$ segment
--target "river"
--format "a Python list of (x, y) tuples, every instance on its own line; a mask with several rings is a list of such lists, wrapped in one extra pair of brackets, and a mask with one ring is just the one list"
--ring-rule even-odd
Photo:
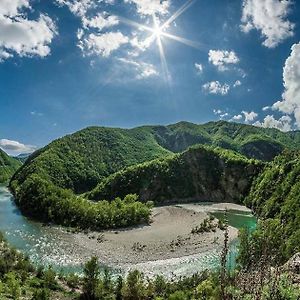
[[(80, 272), (82, 268), (82, 264), (87, 258), (87, 256), (82, 257), (82, 252), (74, 247), (72, 234), (60, 227), (52, 226), (45, 226), (40, 223), (32, 221), (23, 216), (14, 203), (12, 196), (6, 188), (0, 185), (0, 229), (4, 234), (8, 242), (17, 249), (29, 256), (32, 261), (37, 265), (52, 265), (54, 269), (65, 273), (74, 272)], [(132, 266), (127, 266), (127, 270), (112, 270), (116, 273), (122, 273), (128, 271), (128, 269), (137, 268), (143, 271), (150, 276), (158, 273), (169, 277), (174, 276), (190, 275), (196, 270), (198, 271), (215, 268), (219, 265), (220, 255), (219, 251), (210, 251), (210, 252), (179, 258), (144, 263)], [(256, 220), (249, 212), (233, 211), (227, 211), (227, 217), (230, 225), (237, 228), (246, 227), (253, 229), (256, 225)], [(233, 241), (230, 246), (229, 260), (229, 267), (234, 266), (237, 253), (237, 245), (238, 241)], [(220, 218), (224, 217), (224, 212), (219, 211), (214, 213), (215, 217)]]

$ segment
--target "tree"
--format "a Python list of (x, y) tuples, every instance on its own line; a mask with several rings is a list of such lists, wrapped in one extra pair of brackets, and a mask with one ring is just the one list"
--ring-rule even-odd
[(142, 273), (137, 270), (130, 272), (127, 277), (126, 283), (123, 287), (122, 291), (122, 295), (124, 300), (142, 300), (146, 298), (146, 290), (144, 284), (144, 278)]
[(98, 261), (97, 257), (93, 257), (85, 264), (84, 268), (83, 289), (83, 295), (84, 299), (91, 300), (96, 300), (96, 294), (97, 286), (99, 282), (99, 278), (100, 270)]

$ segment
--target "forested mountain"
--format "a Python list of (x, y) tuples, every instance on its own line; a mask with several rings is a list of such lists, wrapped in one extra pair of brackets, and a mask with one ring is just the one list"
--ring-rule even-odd
[[(133, 191), (141, 194), (142, 200), (154, 197), (153, 201), (167, 200), (169, 198), (186, 198), (193, 197), (213, 199), (215, 197), (228, 201), (237, 201), (245, 192), (240, 189), (238, 177), (252, 175), (243, 183), (246, 187), (257, 170), (244, 174), (244, 167), (253, 163), (258, 166), (257, 162), (249, 161), (244, 157), (229, 152), (215, 151), (205, 148), (196, 148), (181, 155), (175, 155), (196, 144), (216, 146), (236, 151), (248, 157), (267, 161), (272, 159), (285, 148), (294, 149), (300, 148), (300, 132), (284, 133), (274, 129), (268, 129), (221, 121), (199, 125), (183, 122), (167, 126), (146, 126), (130, 129), (91, 127), (59, 139), (32, 154), (15, 174), (10, 183), (10, 187), (20, 207), (29, 214), (36, 215), (29, 208), (45, 210), (52, 199), (65, 199), (65, 205), (76, 198), (75, 194), (89, 192), (100, 183), (98, 187), (93, 193), (89, 194), (91, 198), (99, 200), (102, 196), (108, 199)], [(51, 210), (40, 214), (51, 220), (55, 221)], [(135, 182), (136, 186), (122, 181), (123, 176)], [(151, 196), (146, 197), (145, 188), (151, 190)], [(80, 210), (89, 207), (83, 201)], [(113, 174), (129, 167), (129, 171)], [(236, 193), (230, 194), (236, 186), (239, 186)], [(160, 182), (156, 186), (154, 178), (159, 178)], [(224, 197), (219, 196), (224, 190), (226, 193)], [(145, 177), (138, 173), (145, 171)], [(210, 194), (206, 191), (212, 190), (216, 192)], [(135, 181), (134, 176), (142, 177)], [(228, 174), (232, 181), (225, 178)], [(147, 163), (154, 159), (163, 159)], [(216, 172), (208, 176), (209, 171)], [(59, 206), (65, 206), (58, 200)], [(227, 191), (226, 185), (231, 186)], [(120, 184), (116, 185), (114, 180)], [(174, 182), (179, 186), (175, 187)], [(141, 163), (146, 164), (136, 166)]]
[(142, 201), (152, 200), (160, 204), (173, 200), (193, 200), (221, 202), (232, 202), (241, 203), (244, 197), (248, 192), (254, 177), (261, 171), (263, 164), (259, 161), (253, 159), (249, 159), (239, 154), (232, 151), (219, 148), (214, 148), (207, 146), (194, 146), (180, 154), (176, 154), (163, 159), (158, 159), (131, 167), (120, 171), (106, 178), (91, 192), (87, 194), (87, 197), (93, 200), (112, 199), (118, 196), (123, 197), (130, 193), (137, 193)]
[(7, 183), (10, 179), (11, 177), (21, 165), (21, 163), (17, 160), (9, 156), (3, 151), (0, 148), (0, 184)]
[(49, 180), (59, 187), (71, 189), (78, 193), (87, 191), (96, 186), (101, 179), (126, 167), (139, 163), (162, 157), (175, 152), (182, 152), (190, 146), (197, 144), (202, 144), (216, 146), (237, 151), (251, 158), (270, 160), (280, 153), (284, 147), (291, 149), (300, 149), (300, 132), (284, 133), (278, 130), (261, 128), (242, 124), (220, 121), (199, 125), (183, 122), (167, 126), (147, 126), (130, 129), (95, 127), (90, 127), (57, 140), (33, 154), (15, 176), (13, 180), (19, 185), (31, 174), (37, 174), (43, 178)]

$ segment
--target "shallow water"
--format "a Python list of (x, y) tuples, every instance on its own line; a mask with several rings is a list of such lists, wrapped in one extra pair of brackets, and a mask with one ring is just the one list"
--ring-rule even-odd
[[(72, 235), (59, 227), (54, 227), (44, 226), (40, 223), (29, 220), (22, 215), (14, 203), (12, 196), (6, 188), (0, 186), (0, 229), (4, 234), (9, 243), (13, 246), (29, 256), (34, 263), (38, 265), (52, 265), (54, 269), (65, 273), (74, 272), (80, 272), (82, 268), (82, 261), (87, 259), (82, 257), (79, 251), (73, 247), (72, 240)], [(196, 270), (199, 272), (208, 269), (218, 268), (220, 261), (220, 250), (214, 250), (180, 258), (149, 262), (140, 264), (123, 266), (122, 270), (113, 270), (115, 273), (126, 272), (131, 269), (137, 268), (150, 276), (157, 274), (161, 274), (170, 277), (175, 276), (192, 275)], [(256, 225), (256, 220), (250, 213), (237, 211), (227, 211), (227, 218), (230, 225), (237, 228), (246, 227), (253, 229)], [(233, 241), (230, 246), (229, 259), (229, 267), (234, 266), (237, 253), (237, 247), (238, 241)], [(223, 218), (226, 212), (218, 211), (211, 214), (218, 218)], [(203, 205), (210, 205), (206, 203)]]

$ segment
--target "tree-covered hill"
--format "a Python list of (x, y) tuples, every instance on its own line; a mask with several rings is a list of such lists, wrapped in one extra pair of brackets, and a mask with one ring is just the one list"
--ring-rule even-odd
[[(224, 148), (238, 152), (249, 158), (255, 158), (268, 161), (272, 159), (285, 148), (294, 149), (300, 149), (300, 132), (284, 133), (274, 129), (260, 128), (248, 125), (220, 121), (199, 125), (183, 122), (167, 126), (144, 126), (131, 129), (96, 127), (90, 127), (54, 141), (45, 147), (32, 154), (15, 174), (10, 182), (10, 188), (14, 195), (19, 206), (29, 214), (37, 215), (37, 211), (30, 213), (29, 207), (42, 210), (47, 210), (52, 199), (56, 199), (60, 206), (69, 205), (77, 197), (74, 195), (88, 192), (95, 188), (100, 182), (106, 182), (105, 178), (128, 167), (132, 167), (133, 173), (137, 173), (146, 168), (148, 173), (144, 183), (141, 178), (131, 190), (135, 190), (145, 196), (141, 189), (149, 188), (152, 197), (168, 199), (172, 197), (185, 198), (197, 196), (207, 200), (221, 199), (218, 193), (225, 191), (224, 200), (235, 201), (243, 194), (239, 190), (231, 197), (225, 185), (229, 186), (233, 191), (238, 175), (238, 171), (233, 176), (233, 182), (220, 178), (218, 173), (207, 176), (211, 164), (226, 177), (225, 167), (220, 166), (221, 161), (216, 153), (209, 157), (210, 150), (205, 154), (192, 150), (182, 155), (172, 156), (185, 150), (189, 147), (198, 144)], [(151, 180), (156, 170), (161, 178), (162, 186), (157, 186), (157, 193)], [(120, 187), (113, 185), (113, 193), (104, 192), (110, 200), (112, 194), (116, 195), (116, 191), (122, 192)], [(46, 219), (53, 220), (51, 208), (49, 211), (40, 212)], [(240, 172), (244, 165), (245, 159), (240, 157), (236, 160), (242, 165), (237, 168)], [(165, 170), (169, 165), (176, 171), (178, 177)], [(213, 188), (215, 183), (217, 193), (209, 195), (206, 191)], [(85, 201), (79, 205), (82, 210), (90, 206)], [(165, 160), (147, 163), (152, 160), (166, 158)], [(134, 166), (141, 163), (147, 164), (135, 168)], [(64, 204), (60, 202), (58, 198), (65, 199)], [(182, 185), (184, 190), (178, 191)], [(125, 190), (122, 191), (125, 197)], [(125, 175), (130, 177), (129, 173)]]
[(57, 140), (33, 154), (13, 177), (14, 187), (20, 187), (30, 174), (36, 174), (60, 187), (71, 189), (77, 193), (88, 191), (95, 186), (105, 177), (126, 167), (154, 159), (163, 157), (174, 152), (182, 152), (192, 145), (201, 144), (217, 146), (239, 152), (250, 158), (266, 160), (271, 160), (285, 148), (294, 149), (300, 149), (300, 132), (284, 133), (278, 130), (261, 128), (242, 124), (221, 121), (199, 125), (183, 122), (167, 126), (145, 126), (132, 129), (107, 128), (103, 127), (90, 127)]
[(270, 240), (272, 250), (276, 255), (276, 261), (284, 261), (292, 255), (300, 251), (300, 151), (284, 151), (280, 156), (276, 157), (274, 161), (266, 166), (262, 173), (257, 177), (246, 200), (247, 205), (253, 208), (261, 218), (265, 220), (261, 230), (257, 232), (263, 236), (256, 236), (257, 240), (262, 238)]
[(21, 165), (21, 163), (17, 160), (9, 156), (3, 151), (0, 148), (0, 184), (7, 183), (9, 183), (8, 182), (12, 176)]
[(112, 199), (118, 196), (122, 197), (129, 193), (137, 193), (142, 201), (152, 200), (156, 203), (160, 204), (176, 200), (192, 200), (223, 202), (232, 202), (241, 203), (243, 199), (248, 192), (253, 179), (261, 170), (264, 164), (259, 161), (253, 159), (249, 159), (233, 151), (205, 146), (194, 146), (180, 154), (176, 154), (163, 159), (158, 159), (131, 167), (116, 173), (106, 178), (91, 192), (87, 194), (87, 197), (93, 200)]
[(94, 187), (100, 180), (113, 173), (125, 167), (157, 158), (168, 154), (171, 152), (161, 147), (156, 141), (154, 137), (148, 129), (142, 128), (128, 130), (115, 128), (91, 127), (56, 140), (45, 147), (37, 151), (27, 159), (25, 163), (17, 173), (13, 176), (13, 187), (17, 186), (21, 188), (21, 186), (30, 176), (34, 174), (45, 180), (46, 180), (59, 187), (73, 190), (76, 194), (87, 191)]
[(158, 126), (154, 128), (154, 133), (157, 140), (163, 147), (173, 152), (181, 152), (191, 146), (197, 144), (203, 144), (222, 147), (222, 148), (229, 149), (239, 152), (247, 157), (270, 161), (285, 148), (294, 149), (300, 149), (300, 131), (284, 133), (276, 129), (255, 127), (255, 126), (223, 121), (211, 122), (202, 125), (198, 125), (186, 122), (181, 122), (173, 125), (165, 126)]

